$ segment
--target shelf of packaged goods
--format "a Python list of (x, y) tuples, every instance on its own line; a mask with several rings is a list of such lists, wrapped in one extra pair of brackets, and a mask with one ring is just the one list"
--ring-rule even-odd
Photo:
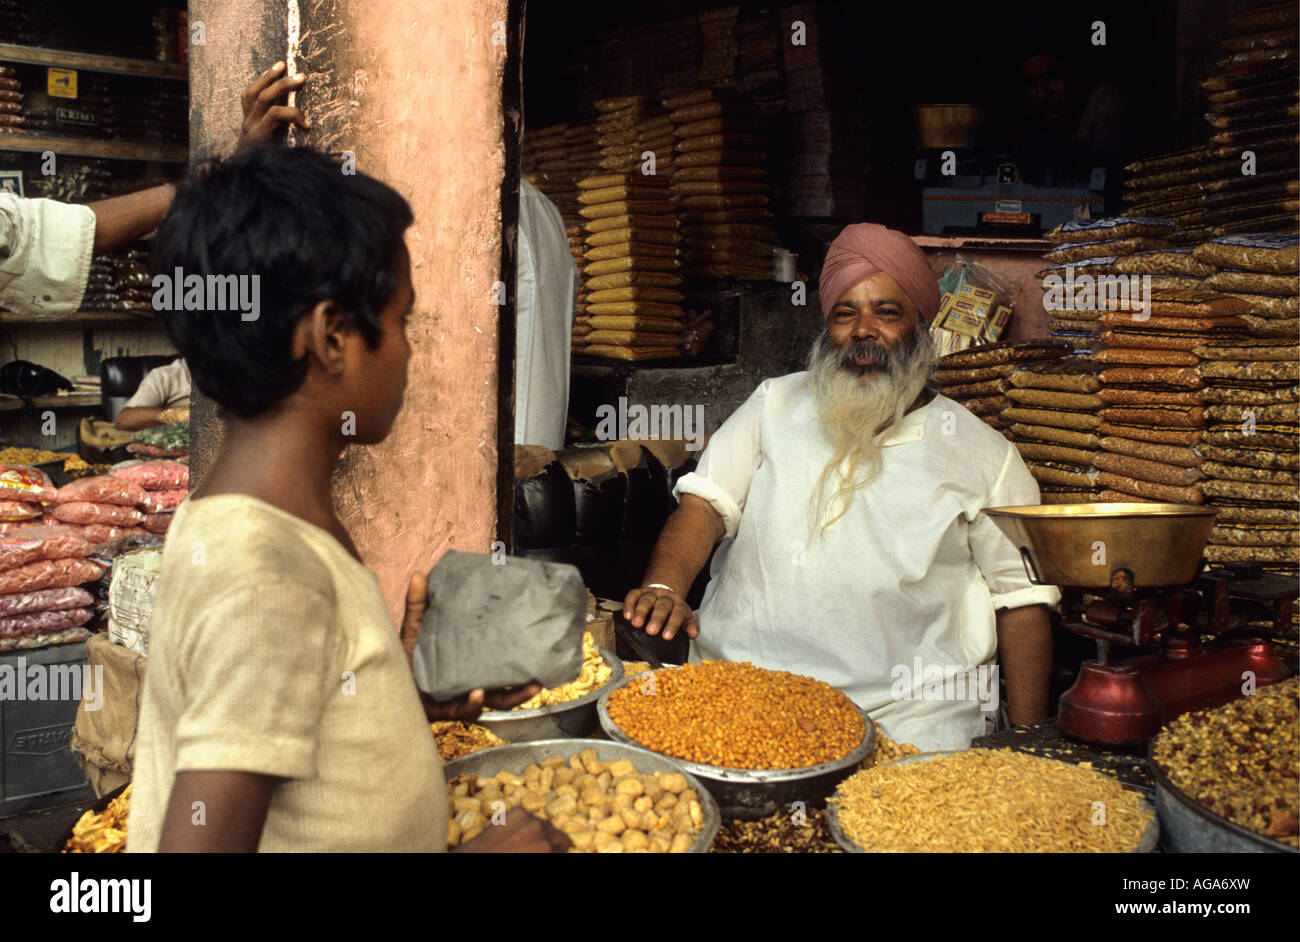
[(0, 62), (13, 62), (145, 77), (188, 80), (188, 66), (184, 64), (136, 59), (5, 43), (0, 43)]
[(55, 136), (21, 133), (17, 134), (0, 134), (0, 151), (41, 153), (51, 151), (59, 155), (122, 159), (172, 163), (186, 163), (189, 159), (188, 148), (175, 146), (134, 143), (118, 141), (60, 137)]
[(987, 236), (949, 236), (915, 235), (910, 238), (922, 249), (955, 249), (1005, 251), (1022, 251), (1040, 254), (1052, 248), (1053, 244), (1044, 239), (1034, 238)]
[[(95, 408), (101, 406), (103, 396), (99, 393), (75, 393), (68, 395), (60, 395), (37, 397), (32, 399), (32, 409), (67, 408)], [(22, 399), (4, 395), (0, 400), (0, 412), (19, 411), (25, 407)]]
[(31, 314), (17, 313), (0, 309), (0, 324), (65, 324), (122, 322), (126, 321), (145, 322), (154, 320), (151, 312), (107, 311), (80, 311), (67, 314)]

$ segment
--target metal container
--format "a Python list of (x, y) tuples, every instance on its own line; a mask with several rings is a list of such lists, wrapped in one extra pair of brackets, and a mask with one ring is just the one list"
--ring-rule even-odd
[[(848, 853), (869, 853), (875, 852), (861, 847), (846, 834), (838, 822), (838, 795), (827, 802), (826, 817), (830, 831), (838, 846)], [(1148, 809), (1153, 811), (1153, 817), (1133, 853), (1150, 853), (1155, 851), (1160, 836), (1160, 823), (1154, 809), (1143, 799)], [(899, 765), (930, 760), (940, 756), (957, 754), (956, 750), (922, 753), (896, 760), (884, 765)], [(1059, 760), (1046, 759), (1055, 762)], [(1061, 763), (1068, 765), (1072, 763)]]
[[(730, 819), (756, 820), (789, 808), (797, 800), (810, 807), (818, 807), (842, 779), (848, 776), (871, 753), (876, 741), (875, 725), (860, 709), (866, 732), (860, 745), (847, 755), (837, 761), (796, 769), (740, 769), (706, 765), (669, 757), (676, 764), (702, 781), (716, 800), (723, 815)], [(643, 748), (624, 732), (608, 715), (607, 704), (612, 689), (600, 697), (597, 708), (601, 726), (609, 737), (615, 741)], [(643, 678), (642, 674), (627, 679), (620, 687)]]
[(612, 671), (610, 678), (604, 685), (581, 697), (567, 702), (529, 710), (484, 711), (476, 722), (511, 744), (561, 738), (578, 738), (588, 736), (597, 726), (596, 704), (601, 695), (621, 682), (624, 677), (622, 661), (604, 648), (598, 648), (600, 654)]
[(719, 807), (703, 784), (679, 763), (639, 747), (599, 740), (575, 739), (552, 739), (485, 749), (453, 760), (443, 766), (444, 777), (449, 782), (457, 776), (471, 774), (490, 778), (503, 770), (519, 775), (530, 765), (554, 756), (568, 758), (587, 749), (594, 749), (599, 759), (605, 763), (628, 758), (640, 774), (652, 774), (656, 772), (684, 774), (689, 784), (698, 794), (703, 817), (702, 829), (691, 846), (689, 853), (706, 853), (721, 823)]
[(1156, 783), (1155, 805), (1164, 837), (1163, 848), (1167, 852), (1191, 853), (1297, 853), (1297, 849), (1243, 827), (1212, 811), (1173, 784), (1154, 758), (1156, 738), (1152, 743), (1148, 756), (1148, 764)]
[(1217, 511), (1212, 508), (1170, 503), (1095, 503), (991, 508), (985, 512), (1019, 550), (1031, 582), (1053, 585), (1103, 589), (1109, 587), (1112, 571), (1122, 568), (1132, 571), (1134, 588), (1186, 585), (1194, 580)]

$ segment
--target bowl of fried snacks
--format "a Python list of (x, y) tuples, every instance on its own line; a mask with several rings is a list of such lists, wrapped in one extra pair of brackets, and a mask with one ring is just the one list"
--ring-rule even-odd
[(62, 844), (62, 853), (120, 853), (125, 851), (131, 786), (127, 784), (102, 796), (84, 813), (67, 834)]
[(616, 655), (596, 645), (590, 633), (583, 633), (583, 663), (580, 675), (572, 681), (557, 687), (542, 690), (539, 694), (510, 711), (484, 711), (476, 722), (507, 742), (517, 743), (548, 739), (586, 737), (598, 725), (596, 703), (604, 693), (622, 681), (624, 676), (622, 662)]

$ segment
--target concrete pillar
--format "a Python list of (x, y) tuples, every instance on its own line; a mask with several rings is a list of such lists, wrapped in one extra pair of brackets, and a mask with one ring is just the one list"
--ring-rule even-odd
[[(191, 48), (191, 150), (195, 157), (230, 151), (239, 133), (238, 94), (254, 75), (287, 57), (292, 12), (300, 22), (294, 63), (310, 80), (297, 102), (312, 118), (314, 130), (296, 138), (322, 150), (355, 152), (357, 168), (390, 184), (409, 199), (416, 222), (407, 235), (417, 300), (410, 330), (413, 353), (404, 408), (388, 440), (375, 447), (354, 446), (346, 452), (335, 477), (335, 504), (368, 566), (377, 571), (390, 610), (396, 619), (410, 573), (427, 570), (447, 548), (487, 551), (498, 536), (508, 542), (512, 491), (514, 230), (518, 182), (520, 3), (492, 0), (196, 0), (190, 4), (190, 23), (203, 22), (206, 44)], [(219, 448), (221, 428), (212, 403), (198, 397), (192, 415), (193, 475), (199, 483)], [(501, 279), (508, 287), (506, 307), (492, 303), (492, 285)]]

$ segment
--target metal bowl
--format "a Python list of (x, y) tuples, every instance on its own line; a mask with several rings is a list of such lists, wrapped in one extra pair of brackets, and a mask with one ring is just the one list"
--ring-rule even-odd
[(1164, 849), (1169, 852), (1190, 853), (1297, 853), (1297, 849), (1244, 827), (1214, 812), (1175, 785), (1161, 768), (1153, 756), (1158, 735), (1152, 742), (1148, 752), (1148, 764), (1156, 784), (1155, 805), (1164, 836)]
[(1091, 588), (1108, 588), (1112, 571), (1124, 567), (1133, 573), (1133, 587), (1152, 587), (1188, 584), (1194, 580), (1217, 511), (1212, 508), (1170, 503), (1092, 503), (990, 508), (986, 512), (1019, 549), (1031, 582)]
[[(839, 846), (848, 853), (869, 853), (874, 852), (859, 845), (849, 837), (838, 822), (838, 806), (839, 796), (835, 795), (827, 801), (826, 816), (829, 828), (834, 839)], [(1154, 808), (1143, 799), (1147, 807), (1152, 813), (1151, 821), (1133, 853), (1150, 853), (1155, 851), (1160, 833), (1160, 824)], [(957, 754), (958, 750), (948, 750), (922, 753), (885, 763), (884, 766), (900, 765), (930, 760), (941, 756)], [(1059, 762), (1061, 760), (1045, 759), (1045, 761)], [(1068, 765), (1072, 763), (1060, 763)]]
[(567, 702), (528, 710), (486, 711), (475, 721), (509, 743), (519, 743), (562, 738), (580, 738), (589, 735), (597, 726), (596, 704), (601, 695), (623, 680), (624, 670), (620, 659), (604, 648), (598, 648), (603, 659), (612, 671), (610, 678), (604, 685), (583, 696)]
[[(796, 800), (810, 807), (820, 807), (825, 798), (870, 754), (876, 743), (875, 725), (861, 709), (866, 732), (860, 745), (843, 758), (827, 763), (796, 769), (742, 769), (707, 765), (669, 757), (675, 763), (702, 781), (717, 801), (723, 815), (730, 819), (756, 820), (788, 808)], [(618, 688), (643, 678), (644, 673), (629, 678), (600, 697), (597, 707), (601, 727), (613, 741), (643, 748), (610, 718), (607, 708), (608, 697)]]
[(489, 777), (506, 770), (518, 776), (529, 765), (554, 756), (568, 758), (587, 749), (594, 749), (600, 761), (630, 760), (640, 774), (652, 774), (656, 772), (684, 774), (690, 787), (695, 789), (698, 795), (703, 817), (702, 829), (691, 846), (689, 853), (707, 853), (721, 822), (720, 810), (704, 785), (680, 764), (656, 753), (637, 747), (609, 741), (565, 738), (494, 747), (469, 754), (443, 764), (444, 778), (449, 782), (457, 776), (471, 774)]

